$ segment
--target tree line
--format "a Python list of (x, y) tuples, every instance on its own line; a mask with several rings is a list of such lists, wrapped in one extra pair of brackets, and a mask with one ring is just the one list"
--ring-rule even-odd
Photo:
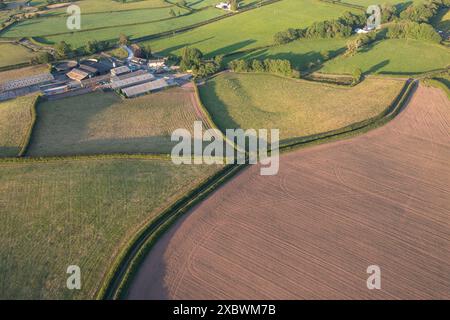
[(240, 59), (238, 60), (234, 60), (229, 63), (229, 67), (232, 71), (237, 72), (248, 72), (269, 73), (281, 75), (289, 77), (293, 77), (300, 78), (300, 72), (294, 69), (291, 64), (289, 60), (281, 59), (268, 59), (260, 60), (256, 59), (250, 60), (244, 60)]

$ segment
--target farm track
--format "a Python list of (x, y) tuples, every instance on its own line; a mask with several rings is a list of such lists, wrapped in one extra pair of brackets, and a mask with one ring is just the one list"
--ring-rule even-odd
[[(238, 175), (177, 222), (155, 245), (144, 260), (130, 285), (128, 298), (133, 299), (427, 299), (450, 299), (450, 181), (450, 102), (441, 90), (420, 85), (406, 107), (393, 121), (382, 127), (355, 138), (295, 151), (281, 156), (279, 174), (271, 177), (260, 176), (258, 166), (252, 166)], [(382, 290), (366, 290), (367, 267), (374, 264), (380, 266), (382, 274)]]

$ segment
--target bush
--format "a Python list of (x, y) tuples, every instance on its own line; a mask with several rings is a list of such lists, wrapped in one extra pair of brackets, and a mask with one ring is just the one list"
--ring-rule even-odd
[(387, 37), (400, 39), (405, 38), (430, 41), (437, 43), (441, 42), (442, 38), (434, 29), (431, 25), (424, 23), (419, 23), (408, 21), (404, 21), (400, 22), (391, 24), (388, 28)]
[(352, 84), (355, 85), (359, 83), (362, 79), (362, 70), (360, 68), (356, 68), (353, 72), (352, 75), (353, 79)]
[(229, 63), (229, 68), (236, 72), (264, 72), (286, 76), (291, 77), (300, 77), (300, 71), (293, 69), (293, 68), (289, 60), (277, 59), (266, 59), (262, 61), (256, 59), (252, 60), (234, 60)]
[(302, 37), (309, 38), (334, 38), (339, 37), (344, 38), (350, 36), (352, 33), (353, 28), (363, 26), (366, 22), (365, 14), (355, 14), (347, 11), (343, 16), (335, 20), (316, 22), (306, 29), (292, 29), (292, 28), (279, 32), (274, 35), (274, 43), (277, 45), (286, 44)]
[(419, 23), (425, 23), (430, 22), (431, 18), (435, 16), (440, 9), (450, 7), (450, 0), (430, 0), (426, 2), (410, 6), (400, 13), (400, 19), (408, 20)]

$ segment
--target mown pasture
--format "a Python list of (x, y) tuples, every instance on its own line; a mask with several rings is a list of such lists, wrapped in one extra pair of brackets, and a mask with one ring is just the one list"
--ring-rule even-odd
[(32, 115), (31, 111), (36, 100), (36, 95), (30, 95), (28, 96), (20, 97), (16, 99), (0, 102), (0, 157), (13, 157), (18, 155), (32, 121)]
[(442, 68), (446, 67), (449, 63), (450, 59), (450, 51), (444, 46), (423, 41), (408, 39), (389, 39), (374, 43), (351, 57), (347, 57), (341, 56), (327, 62), (320, 71), (327, 73), (352, 73), (356, 68), (360, 68), (364, 73), (403, 75), (415, 74)]
[[(156, 217), (161, 211), (216, 171), (219, 167), (206, 165), (176, 166), (170, 160), (132, 159), (62, 160), (42, 162), (32, 162), (0, 163), (0, 268), (2, 281), (0, 281), (0, 299), (93, 299), (106, 274), (119, 253), (141, 227)], [(70, 264), (81, 267), (81, 290), (70, 290), (66, 289), (67, 268)]]
[[(124, 11), (101, 12), (93, 14), (81, 14), (81, 30), (85, 30), (108, 27), (117, 27), (121, 25), (133, 23), (151, 23), (159, 20), (171, 18), (169, 14), (170, 8), (160, 8), (156, 9), (147, 9)], [(47, 17), (25, 20), (17, 24), (2, 34), (6, 37), (14, 37), (35, 36), (42, 37), (49, 35), (60, 33), (72, 33), (67, 27), (67, 15), (59, 15), (52, 17)], [(185, 9), (175, 7), (175, 13), (185, 14), (189, 11)]]
[(199, 87), (202, 101), (221, 131), (229, 128), (258, 129), (279, 129), (281, 140), (320, 133), (340, 128), (345, 126), (377, 115), (387, 108), (399, 93), (404, 82), (400, 80), (378, 79), (367, 79), (353, 88), (347, 87), (327, 85), (300, 80), (293, 80), (265, 74), (247, 74), (225, 73), (207, 81), (205, 85)]
[(170, 37), (148, 41), (154, 51), (160, 51), (164, 54), (173, 53), (177, 54), (185, 46), (197, 47), (209, 56), (229, 53), (273, 44), (273, 37), (276, 32), (291, 28), (306, 27), (317, 21), (321, 21), (341, 16), (344, 12), (352, 9), (313, 0), (284, 0), (279, 2), (268, 5), (209, 24), (184, 33)]
[(170, 140), (172, 132), (179, 127), (193, 130), (194, 121), (202, 120), (202, 116), (194, 104), (193, 92), (180, 88), (174, 88), (165, 91), (132, 99), (123, 99), (114, 93), (95, 93), (53, 101), (46, 101), (37, 106), (37, 120), (27, 155), (32, 156), (45, 156), (78, 155), (114, 153), (170, 153), (175, 143)]
[[(155, 34), (172, 30), (179, 28), (188, 26), (223, 15), (226, 12), (213, 8), (209, 8), (190, 14), (166, 20), (133, 25), (121, 26), (112, 26), (105, 29), (85, 31), (81, 30), (81, 32), (73, 32), (61, 35), (50, 36), (42, 37), (44, 42), (48, 44), (55, 44), (61, 41), (65, 41), (70, 44), (75, 48), (80, 47), (87, 44), (88, 41), (97, 40), (101, 40), (116, 41), (121, 33), (125, 34), (131, 38), (135, 38)], [(123, 24), (134, 24), (133, 19), (127, 21), (123, 21)], [(15, 29), (12, 27), (11, 32)]]
[(8, 43), (0, 43), (0, 67), (18, 64), (28, 62), (38, 54), (19, 45)]

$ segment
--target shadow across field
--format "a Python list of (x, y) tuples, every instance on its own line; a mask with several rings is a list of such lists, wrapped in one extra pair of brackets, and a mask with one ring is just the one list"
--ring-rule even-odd
[(3, 157), (12, 157), (17, 156), (18, 152), (19, 152), (19, 148), (15, 147), (12, 147), (0, 146), (0, 158)]

